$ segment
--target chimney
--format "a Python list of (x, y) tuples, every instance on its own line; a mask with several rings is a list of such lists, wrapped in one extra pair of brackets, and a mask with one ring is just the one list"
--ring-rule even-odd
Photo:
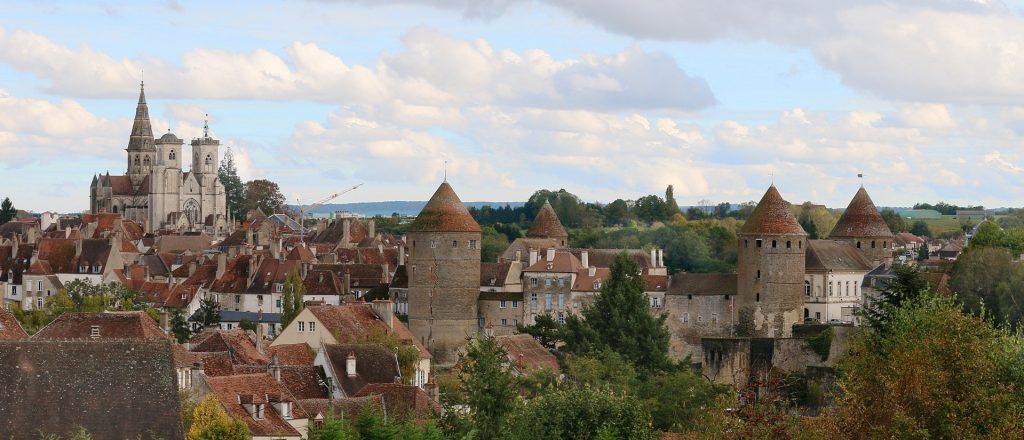
[(344, 275), (343, 279), (344, 287), (344, 294), (348, 296), (351, 292), (351, 277), (350, 273), (347, 269)]
[(537, 249), (531, 248), (529, 250), (529, 265), (527, 266), (532, 266), (537, 262), (538, 258), (538, 253)]
[(596, 267), (592, 267), (592, 266), (587, 268), (588, 270), (588, 276), (593, 277), (596, 275)]
[(519, 262), (523, 261), (522, 260), (522, 254), (521, 249), (516, 249), (515, 252), (514, 261)]
[(346, 360), (346, 371), (348, 377), (354, 377), (357, 375), (356, 368), (356, 357), (354, 352), (349, 352), (348, 356)]
[(368, 224), (367, 229), (368, 227), (368, 237), (374, 237), (376, 236), (375, 229), (375, 221), (374, 219), (370, 219), (369, 221), (368, 219)]
[(658, 267), (666, 267), (664, 266), (663, 253), (663, 249), (658, 249)]
[(546, 254), (546, 261), (549, 262), (553, 262), (553, 261), (555, 257), (555, 249), (553, 246), (552, 248), (548, 248)]
[(196, 272), (197, 266), (197, 262), (198, 261), (194, 260), (189, 262), (188, 271), (189, 276), (191, 276)]
[(393, 319), (394, 319), (393, 304), (391, 300), (372, 300), (371, 306), (374, 312), (385, 324), (389, 330), (393, 330), (394, 326)]
[[(258, 321), (256, 324), (256, 339), (255, 343), (257, 352), (263, 355), (264, 351), (263, 343), (264, 339), (264, 324)], [(261, 317), (262, 313), (262, 309), (259, 314)]]
[(398, 266), (402, 266), (405, 265), (405, 250), (404, 243), (400, 242), (398, 246)]
[(650, 263), (651, 267), (658, 267), (657, 260), (657, 250), (652, 248), (650, 251)]
[(168, 313), (165, 311), (161, 311), (159, 314), (159, 324), (160, 328), (165, 330), (169, 330), (169, 324)]
[(217, 267), (215, 277), (219, 280), (224, 274), (226, 270), (226, 262), (227, 256), (222, 252), (217, 254)]
[(80, 257), (82, 253), (82, 247), (84, 238), (81, 238), (75, 241), (75, 255), (76, 257)]
[(589, 258), (588, 251), (589, 250), (585, 249), (581, 251), (581, 262), (583, 267), (588, 268), (590, 267), (589, 262)]
[(424, 385), (424, 390), (431, 399), (436, 402), (439, 402), (439, 389), (438, 385), (431, 380), (431, 381)]
[(339, 245), (347, 247), (351, 241), (351, 235), (350, 230), (351, 226), (350, 219), (346, 218), (342, 220), (343, 234), (341, 244)]

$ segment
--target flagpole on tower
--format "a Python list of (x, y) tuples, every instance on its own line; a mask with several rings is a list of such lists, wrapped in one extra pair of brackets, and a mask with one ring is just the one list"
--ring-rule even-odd
[(858, 172), (857, 176), (860, 180), (861, 186), (862, 189), (864, 187), (863, 174)]

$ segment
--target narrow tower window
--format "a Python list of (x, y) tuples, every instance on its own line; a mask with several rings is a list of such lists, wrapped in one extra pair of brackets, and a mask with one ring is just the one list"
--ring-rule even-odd
[(171, 150), (169, 153), (168, 159), (171, 160), (175, 160), (176, 158), (176, 154), (174, 150)]

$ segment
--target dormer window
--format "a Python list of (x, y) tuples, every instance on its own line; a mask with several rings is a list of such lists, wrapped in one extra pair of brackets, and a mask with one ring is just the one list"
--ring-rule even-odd
[(260, 420), (264, 419), (264, 409), (265, 405), (263, 404), (256, 404), (255, 407), (254, 413), (253, 415), (255, 420)]
[(87, 265), (80, 265), (79, 270), (80, 273), (88, 273), (89, 269), (89, 266)]
[(277, 293), (281, 293), (283, 290), (283, 283), (275, 283), (275, 290)]
[(93, 265), (92, 272), (95, 274), (100, 274), (102, 269), (102, 267), (98, 265), (94, 266)]

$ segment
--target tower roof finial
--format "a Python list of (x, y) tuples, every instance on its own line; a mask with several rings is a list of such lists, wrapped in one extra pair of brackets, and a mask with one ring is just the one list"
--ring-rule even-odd
[(444, 161), (443, 176), (444, 176), (443, 179), (444, 182), (447, 182), (447, 160)]
[(209, 138), (209, 137), (208, 115), (208, 114), (205, 115), (204, 124), (203, 137), (205, 138)]

